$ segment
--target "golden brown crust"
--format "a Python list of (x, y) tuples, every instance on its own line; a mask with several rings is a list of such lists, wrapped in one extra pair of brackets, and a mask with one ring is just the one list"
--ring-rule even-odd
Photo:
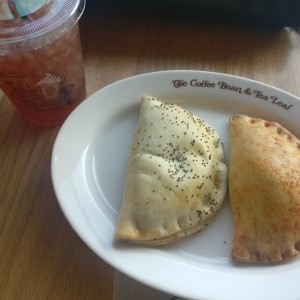
[(287, 260), (299, 255), (300, 245), (300, 159), (299, 140), (287, 130), (277, 123), (241, 115), (230, 118), (231, 146), (229, 173), (229, 189), (234, 221), (234, 233), (232, 249), (232, 257), (235, 261), (246, 262), (277, 262)]

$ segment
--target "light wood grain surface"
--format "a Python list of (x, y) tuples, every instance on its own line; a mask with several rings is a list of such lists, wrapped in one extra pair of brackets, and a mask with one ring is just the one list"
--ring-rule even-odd
[[(53, 190), (50, 173), (51, 152), (59, 127), (49, 128), (36, 127), (25, 122), (4, 95), (0, 91), (0, 299), (113, 299), (114, 270), (90, 250), (77, 236), (67, 222), (60, 209)], [(153, 71), (173, 69), (188, 69), (214, 71), (237, 75), (261, 81), (300, 96), (300, 37), (296, 31), (286, 28), (275, 30), (243, 27), (231, 24), (218, 24), (214, 22), (204, 22), (173, 17), (165, 19), (144, 13), (130, 14), (120, 11), (106, 10), (100, 6), (93, 6), (90, 2), (84, 15), (80, 22), (88, 95), (110, 83), (129, 76)]]

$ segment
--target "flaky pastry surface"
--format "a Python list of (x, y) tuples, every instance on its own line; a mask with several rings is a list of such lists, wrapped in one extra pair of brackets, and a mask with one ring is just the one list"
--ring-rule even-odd
[(300, 141), (287, 130), (277, 123), (267, 121), (242, 115), (235, 115), (230, 120), (231, 148), (229, 167), (229, 190), (234, 222), (234, 234), (232, 248), (232, 257), (235, 261), (244, 262), (277, 262), (287, 260), (299, 255), (300, 243)]
[(116, 240), (126, 240), (138, 243), (157, 245), (172, 242), (199, 231), (207, 225), (220, 208), (227, 190), (227, 168), (225, 163), (223, 146), (218, 135), (213, 128), (195, 115), (174, 104), (163, 102), (153, 97), (145, 96), (141, 101), (139, 119), (128, 163), (122, 207), (115, 235)]

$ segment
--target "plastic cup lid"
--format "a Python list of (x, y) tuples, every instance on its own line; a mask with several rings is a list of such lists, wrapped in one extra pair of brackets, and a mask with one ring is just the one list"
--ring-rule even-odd
[(14, 52), (26, 51), (34, 48), (38, 48), (58, 38), (71, 28), (80, 18), (84, 10), (86, 1), (84, 0), (3, 0), (0, 6), (0, 54), (4, 54)]

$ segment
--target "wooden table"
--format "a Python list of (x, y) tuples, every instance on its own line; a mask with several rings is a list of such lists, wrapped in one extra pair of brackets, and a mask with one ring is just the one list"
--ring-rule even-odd
[[(114, 270), (91, 251), (79, 238), (72, 229), (61, 212), (53, 190), (50, 173), (51, 150), (60, 127), (48, 128), (36, 127), (25, 122), (6, 97), (1, 92), (0, 97), (0, 291), (0, 299), (113, 299)], [(88, 95), (110, 83), (126, 77), (147, 72), (171, 69), (189, 69), (213, 71), (233, 74), (261, 81), (300, 96), (300, 37), (294, 30), (284, 28), (279, 30), (250, 28), (227, 24), (170, 18), (165, 19), (158, 17), (109, 11), (99, 8), (98, 11), (88, 5), (86, 12), (80, 22), (85, 65)]]

